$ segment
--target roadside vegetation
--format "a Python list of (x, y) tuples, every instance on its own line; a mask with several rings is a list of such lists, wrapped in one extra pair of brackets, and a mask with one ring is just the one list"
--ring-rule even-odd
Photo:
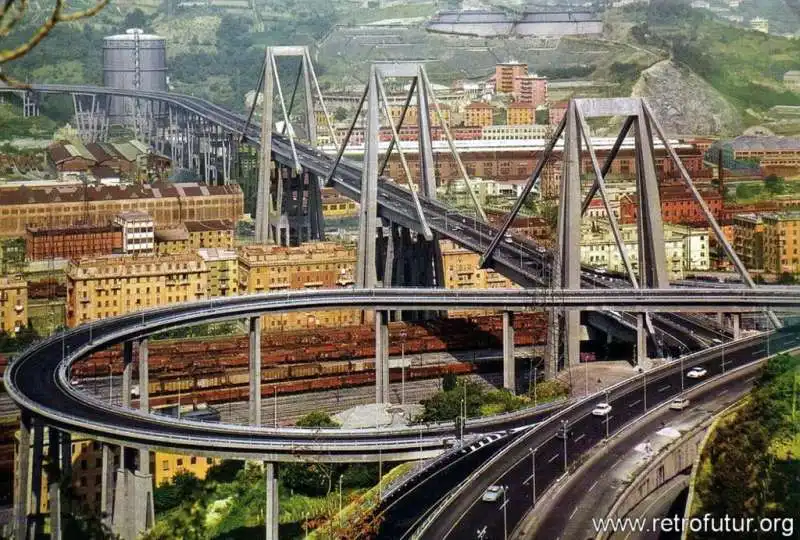
[(442, 378), (442, 390), (431, 397), (421, 402), (424, 408), (421, 414), (414, 420), (418, 423), (427, 423), (445, 421), (454, 421), (460, 418), (466, 400), (466, 418), (474, 418), (512, 412), (565, 398), (569, 395), (569, 386), (559, 380), (540, 382), (533, 386), (524, 394), (517, 396), (507, 390), (488, 390), (482, 385), (466, 378), (459, 378), (449, 373)]
[[(156, 526), (145, 536), (144, 540), (239, 540), (248, 540), (263, 534), (266, 492), (263, 466), (259, 463), (246, 463), (239, 461), (225, 461), (210, 469), (203, 481), (190, 473), (179, 474), (155, 489), (154, 502), (157, 518)], [(378, 464), (335, 464), (310, 462), (280, 464), (278, 468), (280, 511), (279, 517), (281, 538), (303, 538), (306, 533), (332, 520), (339, 510), (339, 485), (342, 489), (341, 500), (343, 506), (353, 505), (341, 522), (355, 527), (366, 514), (357, 509), (367, 509), (372, 505), (368, 490), (378, 483), (379, 475)], [(339, 425), (325, 412), (317, 411), (308, 414), (296, 423), (303, 427), (335, 428)], [(366, 521), (357, 526), (371, 526), (371, 520)], [(384, 476), (384, 484), (392, 479)]]
[[(779, 355), (768, 362), (755, 387), (742, 406), (726, 418), (709, 440), (696, 481), (696, 502), (692, 512), (696, 517), (708, 513), (719, 518), (726, 516), (765, 518), (783, 518), (800, 515), (800, 397), (800, 356)], [(710, 530), (707, 534), (693, 533), (692, 538), (713, 538)]]

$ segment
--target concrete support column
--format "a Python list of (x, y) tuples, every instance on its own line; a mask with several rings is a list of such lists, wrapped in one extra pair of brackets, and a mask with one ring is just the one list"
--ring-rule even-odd
[(266, 540), (278, 540), (279, 534), (279, 500), (277, 470), (276, 464), (269, 462), (265, 462), (264, 464), (266, 491), (265, 524)]
[(27, 534), (27, 521), (29, 497), (30, 491), (29, 487), (31, 467), (30, 458), (32, 418), (27, 412), (23, 411), (20, 416), (20, 423), (16, 470), (16, 483), (17, 489), (14, 499), (14, 528), (16, 540), (26, 540)]
[(741, 313), (733, 313), (730, 315), (731, 319), (731, 324), (734, 340), (739, 340), (741, 337)]
[(647, 336), (644, 325), (645, 313), (636, 313), (636, 349), (634, 361), (635, 365), (645, 368), (647, 367)]
[(717, 321), (720, 326), (723, 326), (725, 321), (725, 314), (722, 312), (718, 312), (716, 315), (716, 317)]
[(60, 454), (62, 475), (71, 479), (72, 473), (72, 450), (71, 433), (62, 431), (60, 436), (61, 446)]
[(131, 408), (131, 389), (133, 365), (133, 345), (132, 341), (125, 341), (123, 344), (123, 370), (121, 394), (121, 402), (123, 408)]
[(48, 489), (48, 496), (50, 508), (50, 528), (52, 540), (61, 540), (62, 536), (61, 516), (62, 514), (62, 503), (60, 487), (61, 474), (60, 465), (61, 462), (59, 453), (61, 449), (59, 438), (59, 432), (57, 429), (50, 427), (49, 432), (48, 450), (49, 466), (47, 473)]
[(249, 379), (250, 383), (249, 390), (249, 425), (261, 426), (261, 330), (259, 317), (251, 317), (249, 320)]
[(515, 352), (513, 323), (514, 321), (514, 313), (505, 311), (503, 315), (503, 387), (508, 390), (516, 394)]
[(101, 513), (101, 517), (105, 520), (111, 517), (113, 513), (113, 502), (114, 464), (114, 453), (112, 447), (107, 444), (103, 444), (102, 449), (101, 493), (101, 504), (100, 509)]
[(44, 433), (43, 430), (44, 425), (40, 419), (37, 419), (34, 424), (33, 439), (33, 446), (31, 470), (31, 484), (30, 488), (31, 502), (30, 513), (32, 517), (29, 521), (29, 538), (35, 538), (39, 533), (41, 509), (43, 458)]
[(553, 310), (548, 311), (547, 332), (548, 337), (546, 345), (544, 374), (545, 380), (552, 380), (558, 372), (560, 341), (560, 316)]
[(375, 311), (375, 369), (376, 391), (376, 403), (389, 403), (389, 363), (388, 352), (389, 344), (388, 325), (389, 313), (386, 311)]
[(139, 409), (145, 412), (149, 412), (149, 356), (148, 339), (144, 338), (139, 341), (138, 365), (139, 373)]
[[(135, 540), (154, 525), (154, 516), (152, 476), (149, 472), (149, 458), (145, 458), (143, 464), (142, 456), (148, 456), (147, 449), (121, 448), (120, 467), (116, 472), (115, 496), (113, 514), (113, 530), (123, 540)], [(135, 462), (136, 451), (139, 457), (139, 466), (138, 471)]]

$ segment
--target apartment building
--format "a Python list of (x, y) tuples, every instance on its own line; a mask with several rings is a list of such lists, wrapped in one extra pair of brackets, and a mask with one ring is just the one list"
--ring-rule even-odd
[[(268, 245), (252, 245), (239, 248), (239, 290), (241, 294), (296, 290), (350, 287), (353, 283), (356, 257), (356, 246), (327, 242), (314, 242), (295, 247), (284, 247)], [(323, 326), (343, 326), (361, 324), (361, 310), (345, 309), (308, 312), (292, 312), (262, 316), (262, 328), (266, 330), (293, 330)]]
[(72, 326), (89, 321), (123, 314), (142, 309), (201, 299), (206, 297), (208, 289), (208, 269), (203, 259), (196, 253), (185, 253), (175, 255), (103, 256), (70, 261), (66, 269), (67, 287), (67, 325)]

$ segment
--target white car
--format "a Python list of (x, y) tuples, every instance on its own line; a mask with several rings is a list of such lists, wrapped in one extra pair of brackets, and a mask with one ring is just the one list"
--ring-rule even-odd
[(687, 372), (686, 376), (690, 378), (697, 379), (704, 377), (707, 373), (706, 369), (699, 367), (694, 367)]
[(592, 411), (592, 415), (597, 416), (607, 416), (612, 409), (611, 405), (607, 403), (598, 403)]
[(504, 240), (505, 242), (510, 244), (513, 243), (513, 238), (511, 234), (511, 233), (506, 232), (504, 236)]
[(492, 485), (485, 491), (482, 497), (482, 501), (487, 502), (495, 502), (499, 499), (503, 492), (503, 487), (496, 485)]
[(688, 398), (682, 397), (678, 397), (673, 400), (670, 405), (669, 408), (673, 410), (682, 410), (688, 407), (690, 402)]

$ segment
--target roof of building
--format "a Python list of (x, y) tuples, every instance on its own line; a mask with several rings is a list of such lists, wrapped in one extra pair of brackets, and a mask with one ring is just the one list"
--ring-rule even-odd
[(101, 225), (91, 224), (76, 224), (69, 227), (48, 227), (26, 226), (26, 232), (32, 236), (65, 235), (79, 234), (96, 233), (112, 232), (116, 230), (120, 230), (120, 226), (110, 223)]
[(186, 241), (189, 239), (189, 234), (185, 226), (181, 225), (176, 227), (160, 228), (156, 229), (154, 233), (154, 237), (157, 242)]
[(785, 212), (780, 212), (766, 213), (762, 215), (764, 220), (785, 221), (800, 221), (800, 211), (789, 211)]
[(758, 223), (762, 223), (762, 218), (760, 214), (752, 213), (746, 213), (744, 214), (738, 214), (733, 217), (734, 220), (745, 221), (758, 224)]
[(75, 143), (61, 142), (57, 142), (52, 144), (48, 147), (48, 151), (52, 160), (56, 163), (61, 163), (70, 159), (84, 159), (91, 162), (95, 162), (96, 160), (88, 150), (82, 145)]
[(199, 256), (207, 262), (230, 260), (234, 260), (238, 258), (238, 252), (234, 249), (210, 248), (200, 248), (198, 251)]
[(758, 151), (781, 150), (787, 150), (800, 151), (800, 138), (783, 137), (775, 136), (740, 136), (723, 143), (729, 146), (735, 151)]
[(90, 169), (92, 174), (96, 179), (119, 178), (120, 174), (109, 167), (105, 166), (95, 166)]
[(531, 103), (515, 102), (510, 104), (508, 107), (510, 109), (535, 109), (535, 105)]
[(97, 143), (90, 143), (85, 146), (99, 164), (107, 161), (117, 159), (119, 156), (114, 152), (113, 148), (109, 145)]
[(185, 228), (192, 233), (197, 232), (218, 231), (233, 230), (235, 227), (233, 220), (221, 219), (215, 220), (188, 220), (184, 222)]
[(220, 186), (212, 186), (190, 183), (183, 184), (157, 183), (158, 184), (108, 186), (104, 185), (86, 186), (78, 184), (51, 186), (39, 186), (33, 187), (24, 185), (8, 189), (0, 189), (0, 205), (44, 204), (62, 202), (66, 203), (140, 199), (162, 199), (180, 197), (217, 196), (242, 194), (241, 187), (235, 184)]
[(465, 106), (466, 109), (488, 109), (493, 108), (490, 104), (483, 102), (473, 102)]
[(130, 211), (127, 211), (117, 214), (117, 217), (125, 221), (152, 221), (152, 217), (146, 212), (134, 210)]

